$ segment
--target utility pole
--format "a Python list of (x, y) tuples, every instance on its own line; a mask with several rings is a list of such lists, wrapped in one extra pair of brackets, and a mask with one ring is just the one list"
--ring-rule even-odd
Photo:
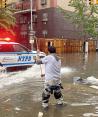
[(34, 40), (35, 32), (33, 28), (33, 20), (32, 15), (33, 17), (32, 12), (33, 14), (32, 10), (33, 8), (33, 4), (32, 0), (30, 0), (30, 11), (31, 15), (29, 16), (31, 17), (30, 21), (31, 19), (30, 24), (30, 28), (29, 37), (29, 41), (31, 44), (31, 48), (33, 51), (33, 46)]
[(33, 25), (32, 20), (33, 22), (32, 15), (32, 7), (33, 9), (32, 3), (33, 5), (32, 0), (31, 1), (31, 7), (30, 5), (31, 9), (31, 31), (33, 31)]

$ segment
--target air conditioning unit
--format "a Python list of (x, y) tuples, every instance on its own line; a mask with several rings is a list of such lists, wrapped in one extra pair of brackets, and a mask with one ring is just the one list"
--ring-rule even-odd
[(47, 4), (47, 0), (41, 0), (41, 5), (46, 5)]

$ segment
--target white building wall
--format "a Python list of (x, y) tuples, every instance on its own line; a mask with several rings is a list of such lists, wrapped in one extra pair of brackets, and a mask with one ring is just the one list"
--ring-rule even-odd
[[(75, 9), (69, 6), (68, 5), (70, 0), (57, 0), (57, 6), (58, 6), (64, 9), (69, 11), (73, 11)], [(47, 0), (47, 5), (43, 7), (41, 4), (41, 1), (40, 3), (41, 0), (37, 0), (38, 2), (38, 9), (42, 9), (49, 8), (52, 6), (50, 4), (51, 0)]]
[[(57, 7), (58, 6), (59, 6), (66, 10), (73, 11), (74, 9), (72, 7), (68, 6), (68, 4), (70, 0), (57, 0)], [(47, 0), (47, 5), (43, 6), (41, 4), (41, 0), (36, 0), (38, 4), (38, 9), (43, 9), (50, 8), (51, 5), (50, 4), (51, 0)], [(21, 0), (7, 0), (7, 4), (9, 4), (13, 2), (19, 2)], [(56, 0), (55, 0), (55, 1), (56, 1)]]
[(69, 6), (68, 5), (70, 0), (57, 0), (57, 5), (64, 9), (69, 11), (73, 11), (75, 9)]

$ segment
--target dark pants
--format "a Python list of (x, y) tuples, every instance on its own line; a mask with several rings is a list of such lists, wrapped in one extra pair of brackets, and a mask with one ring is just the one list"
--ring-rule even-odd
[(42, 94), (42, 102), (44, 103), (48, 103), (49, 101), (50, 95), (53, 94), (54, 94), (55, 99), (59, 99), (62, 98), (61, 88), (60, 85), (55, 86), (57, 85), (53, 86), (51, 86), (47, 85), (44, 90)]

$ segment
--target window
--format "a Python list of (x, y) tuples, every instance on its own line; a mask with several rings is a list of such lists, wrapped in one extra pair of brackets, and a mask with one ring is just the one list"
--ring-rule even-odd
[(42, 33), (44, 37), (46, 37), (48, 33), (47, 30), (43, 30)]
[(14, 50), (12, 45), (8, 44), (0, 44), (0, 52), (13, 52)]
[(47, 4), (47, 0), (41, 0), (41, 5), (46, 5)]
[(30, 51), (26, 48), (20, 45), (16, 44), (14, 44), (13, 47), (14, 48), (14, 52), (27, 52)]
[(33, 15), (33, 23), (36, 23), (37, 21), (37, 15)]
[(20, 24), (25, 23), (28, 21), (26, 15), (25, 17), (21, 15), (19, 18), (19, 22)]
[(89, 4), (90, 5), (94, 3), (94, 1), (92, 0), (88, 0)]
[(43, 22), (47, 22), (48, 20), (48, 13), (43, 13), (42, 20)]

